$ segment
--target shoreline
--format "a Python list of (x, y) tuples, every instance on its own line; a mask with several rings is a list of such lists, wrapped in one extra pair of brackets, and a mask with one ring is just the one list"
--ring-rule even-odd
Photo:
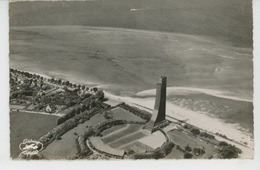
[[(193, 111), (176, 105), (167, 101), (167, 105), (166, 114), (167, 115), (186, 122), (200, 128), (210, 132), (214, 134), (217, 132), (225, 135), (229, 138), (239, 143), (247, 142), (248, 148), (239, 146), (239, 148), (243, 150), (243, 155), (242, 153), (241, 158), (247, 158), (249, 159), (254, 157), (252, 153), (254, 149), (254, 141), (247, 133), (242, 131), (240, 126), (238, 124), (234, 124), (226, 123), (222, 120), (218, 118), (210, 117), (209, 115), (203, 114), (198, 111)], [(142, 95), (138, 98), (138, 95), (143, 94), (143, 92), (147, 92), (151, 93), (154, 89), (137, 93), (137, 97), (119, 96), (113, 94), (106, 90), (104, 90), (105, 96), (110, 101), (117, 103), (124, 102), (130, 105), (144, 109), (151, 113), (153, 109), (154, 103), (154, 98), (149, 97), (145, 98), (141, 98)], [(56, 77), (52, 77), (41, 74), (35, 72), (27, 71), (27, 72), (45, 77), (52, 78), (58, 78)], [(97, 86), (102, 87), (102, 85), (92, 84)], [(64, 79), (71, 82), (73, 82), (68, 79)], [(231, 142), (235, 145), (238, 145), (234, 142)], [(72, 83), (79, 84), (78, 82), (74, 82)], [(225, 140), (222, 137), (221, 140)], [(24, 71), (26, 70), (21, 70)]]
[[(201, 93), (209, 95), (220, 98), (233, 100), (238, 101), (250, 102), (253, 103), (253, 100), (251, 99), (244, 98), (237, 96), (236, 97), (234, 93), (232, 97), (232, 95), (228, 95), (228, 92), (223, 92), (216, 90), (201, 88), (184, 87), (172, 86), (171, 87), (167, 87), (168, 94), (171, 95), (173, 92), (177, 91), (181, 91), (185, 93)], [(144, 97), (145, 96), (155, 95), (155, 89), (149, 89), (151, 90), (147, 90), (136, 93), (136, 96)]]
[[(203, 114), (180, 107), (171, 103), (167, 102), (167, 111), (166, 116), (173, 117), (205, 130), (213, 134), (221, 141), (226, 141), (240, 148), (244, 152), (241, 154), (241, 158), (252, 159), (254, 150), (254, 141), (247, 133), (240, 130), (240, 126), (237, 124), (229, 124), (224, 122), (220, 119), (211, 117), (207, 115)], [(151, 113), (153, 109), (154, 103), (154, 98), (143, 98), (125, 97), (117, 96), (112, 94), (108, 92), (105, 92), (105, 96), (110, 100), (120, 102), (125, 102), (130, 105), (144, 109)], [(230, 139), (234, 141), (227, 140), (214, 134), (217, 132), (226, 135)], [(241, 146), (243, 142), (247, 142), (247, 146)], [(241, 145), (240, 145), (235, 142), (241, 143)], [(241, 142), (241, 140), (245, 140), (243, 141)]]

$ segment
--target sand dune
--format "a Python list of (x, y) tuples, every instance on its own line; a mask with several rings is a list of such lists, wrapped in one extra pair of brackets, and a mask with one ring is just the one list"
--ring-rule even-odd
[[(240, 101), (253, 102), (253, 100), (252, 99), (248, 99), (242, 98), (238, 96), (234, 96), (237, 94), (229, 92), (224, 92), (216, 90), (201, 88), (183, 87), (176, 87), (172, 86), (174, 87), (168, 87), (167, 90), (167, 95), (175, 94), (178, 93), (176, 94), (182, 93), (180, 94), (191, 93), (203, 93), (209, 95), (215, 96), (216, 97), (228, 99)], [(136, 93), (136, 96), (141, 96), (139, 97), (155, 95), (155, 89), (150, 89), (152, 90), (147, 90), (140, 92)]]

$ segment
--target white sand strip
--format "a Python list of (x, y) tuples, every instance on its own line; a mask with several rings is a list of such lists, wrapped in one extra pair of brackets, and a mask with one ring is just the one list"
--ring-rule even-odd
[[(198, 88), (184, 87), (178, 87), (172, 86), (174, 87), (168, 87), (167, 90), (167, 95), (173, 94), (177, 94), (181, 93), (183, 94), (188, 93), (186, 94), (195, 93), (202, 93), (213, 96), (221, 98), (229, 99), (239, 101), (253, 102), (253, 100), (252, 99), (248, 99), (236, 96), (236, 94), (235, 93), (227, 92), (223, 92), (215, 90), (209, 89)], [(147, 96), (155, 95), (156, 92), (155, 89), (149, 89), (151, 90), (147, 90), (140, 92), (136, 93), (136, 96), (144, 97)]]

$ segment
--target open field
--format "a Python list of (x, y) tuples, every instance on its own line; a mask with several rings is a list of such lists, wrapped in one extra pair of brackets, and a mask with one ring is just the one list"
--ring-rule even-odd
[(184, 153), (177, 149), (176, 150), (176, 146), (172, 149), (171, 153), (170, 153), (164, 158), (167, 159), (183, 159), (184, 157)]
[(16, 109), (16, 110), (25, 108), (25, 106), (17, 105), (10, 105), (10, 107), (9, 105), (10, 109)]
[(77, 150), (75, 142), (75, 137), (74, 133), (80, 134), (84, 134), (84, 133), (86, 130), (86, 126), (95, 126), (100, 122), (104, 121), (105, 120), (102, 115), (98, 114), (97, 114), (90, 119), (82, 124), (79, 124), (78, 126), (67, 132), (62, 136), (60, 137), (63, 139), (54, 141), (49, 145), (48, 145), (46, 149), (41, 152), (47, 159), (64, 159), (68, 157), (73, 156), (77, 153)]
[(136, 151), (134, 152), (141, 153), (147, 151), (152, 151), (155, 149), (150, 147), (149, 146), (138, 141), (134, 141), (136, 142), (129, 143), (129, 144), (122, 147), (121, 148), (126, 150), (130, 149)]
[(131, 121), (140, 121), (145, 122), (145, 120), (141, 118), (140, 117), (135, 115), (129, 111), (124, 109), (120, 107), (119, 107), (112, 109), (111, 112), (113, 116), (114, 119), (117, 119)]
[(49, 131), (56, 126), (56, 119), (59, 117), (48, 115), (43, 115), (31, 113), (17, 112), (10, 112), (10, 131), (11, 131), (10, 135), (11, 155), (12, 158), (17, 158), (20, 152), (19, 145), (19, 144), (23, 142), (24, 139), (32, 139), (37, 140), (42, 136), (46, 134)]
[[(206, 152), (206, 153), (199, 158), (208, 158), (217, 153), (213, 151), (215, 149), (213, 145), (201, 140), (183, 133), (178, 130), (175, 130), (168, 132), (168, 136), (169, 135), (171, 140), (177, 145), (179, 145), (183, 150), (187, 144), (188, 145), (192, 148), (200, 148), (204, 147)], [(174, 152), (174, 151), (175, 150), (171, 151)], [(169, 157), (171, 157), (170, 155)]]

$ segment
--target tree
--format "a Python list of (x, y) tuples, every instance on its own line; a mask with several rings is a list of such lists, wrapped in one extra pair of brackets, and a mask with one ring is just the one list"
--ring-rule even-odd
[(199, 148), (194, 148), (193, 151), (193, 153), (197, 156), (203, 155), (205, 152), (203, 149)]
[(194, 156), (190, 153), (185, 153), (184, 156), (185, 159), (189, 159), (193, 157)]
[(79, 106), (75, 109), (76, 111), (75, 112), (76, 114), (80, 114), (81, 110), (81, 106)]
[(97, 87), (95, 87), (91, 89), (95, 92), (97, 92), (98, 88), (97, 90)]
[(81, 112), (84, 112), (87, 108), (88, 107), (84, 104), (82, 107)]
[(193, 150), (192, 149), (189, 145), (186, 145), (185, 148), (185, 150), (189, 152)]
[(222, 158), (227, 159), (236, 158), (238, 157), (238, 153), (236, 149), (234, 147), (230, 146), (226, 146), (222, 148), (220, 152), (221, 159)]
[(69, 86), (70, 82), (68, 81), (66, 81), (65, 84), (67, 86)]
[(221, 141), (219, 144), (219, 146), (228, 146), (228, 143), (224, 141)]
[(97, 99), (103, 101), (104, 99), (104, 92), (102, 90), (98, 90), (96, 94)]
[(62, 82), (62, 80), (60, 79), (56, 82), (59, 84), (63, 83)]
[(83, 84), (82, 89), (83, 90), (85, 90), (85, 86)]
[(200, 134), (200, 130), (195, 128), (194, 128), (190, 131), (195, 135), (199, 135)]
[(28, 77), (29, 77), (29, 73), (27, 72), (25, 72), (25, 76)]

